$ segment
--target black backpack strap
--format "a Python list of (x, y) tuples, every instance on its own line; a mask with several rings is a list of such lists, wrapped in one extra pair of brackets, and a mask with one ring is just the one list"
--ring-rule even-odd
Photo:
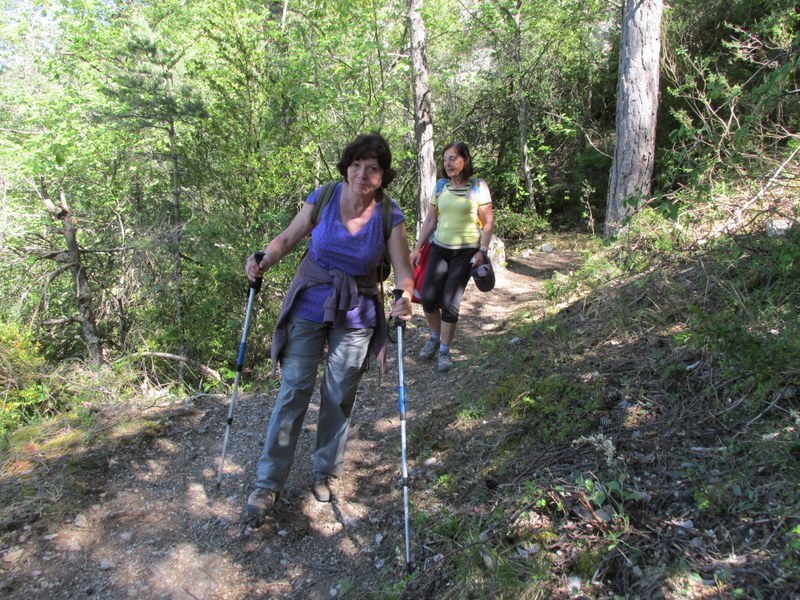
[[(318, 197), (312, 208), (312, 221), (315, 227), (318, 223), (323, 210), (330, 200), (336, 188), (337, 182), (328, 182), (323, 185)], [(307, 246), (301, 258), (302, 261), (308, 253), (308, 248)]]
[(328, 182), (323, 185), (317, 200), (314, 205), (312, 215), (312, 219), (315, 226), (319, 223), (319, 219), (322, 212), (332, 197), (338, 182)]
[(380, 189), (382, 210), (381, 214), (384, 236), (384, 240), (386, 243), (391, 236), (393, 216), (392, 203), (391, 199)]
[(385, 277), (384, 268), (384, 263), (388, 264), (390, 260), (388, 248), (388, 241), (391, 236), (393, 216), (392, 203), (391, 199), (387, 196), (382, 188), (379, 191), (381, 202), (381, 214), (384, 237), (384, 251), (383, 256), (379, 262), (378, 275), (381, 299), (382, 305), (384, 301), (384, 281)]

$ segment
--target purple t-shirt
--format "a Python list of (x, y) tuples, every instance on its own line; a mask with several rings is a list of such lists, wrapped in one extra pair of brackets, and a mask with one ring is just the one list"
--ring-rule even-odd
[[(328, 270), (335, 268), (355, 276), (367, 275), (376, 269), (382, 256), (385, 244), (380, 204), (376, 206), (367, 224), (352, 235), (342, 223), (340, 215), (340, 201), (343, 184), (339, 183), (320, 217), (318, 225), (312, 229), (308, 252), (316, 263)], [(294, 315), (319, 323), (323, 322), (323, 303), (332, 290), (332, 285), (318, 285), (305, 289), (299, 293), (292, 308)], [(359, 294), (359, 306), (349, 311), (343, 311), (338, 316), (336, 325), (353, 328), (375, 327), (376, 323), (377, 300)], [(392, 201), (392, 228), (406, 220), (398, 205), (384, 194), (384, 201)], [(307, 203), (315, 204), (322, 188), (318, 188), (307, 197)]]

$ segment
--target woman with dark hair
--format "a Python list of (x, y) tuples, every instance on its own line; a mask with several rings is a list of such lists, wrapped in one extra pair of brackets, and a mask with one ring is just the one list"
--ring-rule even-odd
[[(346, 147), (337, 166), (345, 181), (337, 183), (330, 199), (315, 219), (314, 205), (320, 198), (322, 187), (312, 192), (290, 225), (267, 245), (260, 263), (253, 254), (246, 260), (246, 273), (251, 282), (260, 277), (310, 234), (308, 249), (285, 296), (272, 343), (273, 368), (280, 363), (282, 379), (256, 470), (255, 491), (249, 496), (244, 512), (245, 522), (252, 527), (260, 526), (280, 495), (290, 471), (299, 434), (314, 389), (319, 362), (327, 345), (327, 356), (320, 391), (319, 423), (313, 461), (316, 475), (312, 491), (319, 502), (334, 502), (337, 498), (337, 478), (341, 477), (350, 419), (359, 383), (365, 370), (370, 348), (383, 369), (387, 328), (382, 297), (378, 290), (376, 268), (387, 247), (392, 264), (396, 288), (403, 289), (403, 296), (391, 303), (391, 317), (410, 320), (413, 280), (403, 214), (397, 204), (384, 193), (384, 189), (394, 178), (389, 147), (382, 135), (361, 135)], [(391, 203), (391, 235), (385, 241), (383, 203)]]
[(412, 265), (416, 266), (420, 258), (420, 251), (425, 241), (430, 239), (431, 245), (421, 296), (422, 307), (432, 335), (419, 352), (421, 358), (430, 359), (438, 355), (436, 371), (443, 372), (451, 369), (450, 345), (455, 334), (462, 299), (472, 269), (488, 261), (487, 253), (493, 232), (493, 217), (491, 196), (486, 181), (473, 176), (472, 158), (466, 143), (455, 141), (445, 147), (442, 154), (445, 177), (437, 182), (436, 191), (411, 257)]

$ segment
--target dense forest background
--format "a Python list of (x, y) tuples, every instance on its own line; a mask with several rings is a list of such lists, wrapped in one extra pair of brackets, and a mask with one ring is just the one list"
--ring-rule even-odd
[[(3, 343), (36, 344), (35, 356), (48, 361), (112, 362), (144, 352), (167, 353), (215, 366), (225, 362), (240, 323), (243, 259), (283, 227), (315, 185), (335, 177), (337, 154), (358, 132), (381, 131), (391, 142), (399, 177), (390, 191), (406, 210), (413, 233), (419, 195), (406, 9), (404, 2), (44, 2), (6, 1), (0, 38), (0, 169), (3, 273), (0, 280)], [(497, 213), (497, 235), (509, 244), (549, 228), (601, 232), (614, 142), (620, 8), (609, 1), (456, 2), (433, 0), (423, 6), (436, 153), (453, 138), (472, 146), (478, 173), (489, 182)], [(797, 10), (791, 0), (676, 1), (667, 5), (662, 24), (661, 88), (652, 194), (635, 202), (674, 216), (719, 194), (721, 186), (746, 187), (762, 182), (797, 148)], [(290, 260), (270, 273), (264, 307), (271, 316), (294, 266)], [(254, 337), (257, 354), (269, 344), (270, 318), (263, 318)], [(39, 404), (47, 394), (31, 392), (21, 403)]]

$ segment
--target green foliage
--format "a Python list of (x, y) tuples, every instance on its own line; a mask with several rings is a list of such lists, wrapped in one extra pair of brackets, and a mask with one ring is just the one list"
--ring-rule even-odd
[(544, 281), (544, 291), (551, 300), (564, 302), (576, 295), (580, 295), (595, 287), (620, 276), (624, 270), (606, 253), (599, 252), (597, 253), (589, 253), (576, 273), (568, 275), (556, 273), (549, 279)]
[(538, 441), (549, 443), (564, 443), (582, 434), (592, 425), (586, 417), (603, 405), (600, 398), (593, 394), (591, 388), (578, 382), (568, 380), (558, 373), (544, 376), (525, 393), (520, 395), (509, 404), (509, 413), (527, 424), (537, 424), (532, 433)]
[[(458, 535), (461, 530), (461, 524), (458, 518), (452, 515), (449, 511), (442, 507), (437, 516), (438, 518), (432, 523), (428, 523), (428, 526), (432, 526), (435, 532), (439, 535), (450, 537), (454, 537)], [(424, 513), (417, 513), (418, 515), (415, 524), (419, 530), (424, 530), (427, 528), (425, 522)]]
[(666, 257), (678, 254), (688, 245), (690, 237), (689, 232), (664, 215), (660, 210), (652, 208), (644, 208), (637, 212), (636, 216), (629, 222), (629, 229), (626, 235), (630, 243), (618, 245), (612, 253), (613, 260), (618, 264), (620, 269), (627, 273), (640, 273), (653, 266), (654, 261), (662, 260)]
[(602, 508), (609, 511), (611, 517), (620, 518), (625, 518), (628, 505), (643, 499), (643, 495), (630, 487), (627, 482), (627, 473), (618, 470), (614, 475), (606, 480), (600, 480), (595, 477), (588, 476), (579, 478), (578, 484), (584, 488), (588, 499), (596, 509)]
[(678, 224), (658, 208), (642, 208), (630, 222), (622, 243), (597, 250), (586, 251), (586, 258), (576, 272), (569, 275), (556, 273), (545, 282), (544, 289), (550, 299), (562, 301), (567, 301), (571, 298), (605, 283), (635, 274), (643, 273), (668, 257), (679, 255), (689, 243), (690, 231)]
[(537, 233), (545, 232), (550, 230), (550, 224), (542, 217), (528, 213), (513, 212), (508, 209), (500, 209), (494, 211), (494, 228), (495, 234), (505, 240), (520, 241), (534, 239)]
[(800, 565), (800, 524), (791, 529), (786, 536), (788, 552), (786, 553), (786, 557), (783, 562), (783, 566), (789, 569), (797, 569)]
[(672, 146), (661, 153), (659, 180), (663, 190), (684, 184), (692, 186), (696, 194), (708, 194), (719, 177), (757, 177), (776, 167), (775, 159), (791, 136), (788, 132), (796, 129), (800, 112), (800, 102), (790, 90), (795, 89), (800, 58), (796, 42), (797, 18), (790, 1), (780, 0), (773, 3), (725, 2), (717, 0), (699, 6), (692, 0), (679, 3), (667, 29), (668, 60), (664, 78), (669, 88), (662, 107), (672, 116), (661, 121), (660, 128)]
[[(4, 184), (3, 256), (13, 268), (4, 275), (0, 298), (23, 323), (36, 316), (56, 320), (75, 316), (70, 277), (49, 278), (60, 264), (32, 258), (58, 250), (57, 232), (37, 200), (42, 181), (53, 198), (63, 189), (76, 217), (105, 346), (113, 354), (178, 345), (201, 362), (220, 362), (239, 328), (239, 282), (243, 258), (284, 227), (315, 183), (336, 177), (337, 153), (355, 132), (380, 128), (392, 141), (400, 176), (393, 189), (403, 206), (413, 205), (416, 164), (408, 111), (408, 62), (394, 51), (404, 45), (404, 24), (396, 3), (302, 4), (282, 15), (280, 8), (225, 1), (180, 8), (161, 1), (134, 5), (24, 4), (3, 27), (2, 69), (3, 138), (0, 155)], [(498, 234), (508, 240), (525, 240), (557, 223), (595, 227), (604, 199), (613, 126), (616, 71), (616, 15), (606, 2), (482, 4), (467, 12), (449, 0), (425, 5), (437, 148), (457, 135), (471, 144), (479, 173), (487, 178), (496, 201)], [(790, 3), (698, 2), (677, 2), (667, 27), (670, 53), (666, 80), (672, 92), (664, 109), (674, 120), (662, 120), (659, 168), (663, 191), (692, 180), (714, 192), (714, 170), (747, 168), (759, 176), (772, 167), (797, 123), (795, 19)], [(41, 341), (44, 354), (55, 359), (82, 354), (78, 327), (55, 328)], [(525, 140), (538, 215), (534, 217), (520, 169), (519, 126), (523, 104), (529, 115)], [(661, 214), (679, 215), (671, 198), (660, 203)], [(283, 289), (289, 273), (281, 267), (275, 275), (276, 288)], [(272, 321), (256, 324), (265, 347)], [(175, 323), (178, 298), (184, 303), (183, 323)], [(47, 291), (32, 281), (48, 281)]]
[(439, 488), (445, 491), (452, 491), (455, 486), (455, 480), (452, 474), (444, 474), (440, 475), (434, 485), (435, 488)]
[[(744, 461), (732, 454), (715, 457), (705, 463), (686, 463), (685, 468), (686, 476), (691, 480), (693, 498), (699, 512), (717, 515), (734, 515), (738, 518), (747, 518), (760, 511), (765, 500), (757, 488), (751, 484), (757, 477), (748, 461)], [(789, 503), (793, 502), (785, 495), (794, 493), (784, 485), (776, 478), (774, 489), (777, 497)], [(738, 468), (733, 472), (726, 472), (725, 477), (720, 476), (722, 465), (732, 461), (738, 464)]]
[(795, 228), (785, 237), (759, 237), (751, 239), (724, 239), (715, 245), (717, 260), (710, 267), (718, 278), (725, 277), (724, 282), (715, 288), (706, 305), (692, 307), (690, 324), (693, 334), (693, 342), (719, 355), (721, 368), (744, 388), (755, 386), (759, 391), (758, 396), (767, 396), (800, 377), (800, 324), (796, 318), (800, 301), (800, 234)]
[(52, 413), (57, 407), (50, 384), (45, 374), (45, 361), (33, 334), (29, 329), (10, 323), (0, 322), (0, 377), (3, 387), (3, 403), (0, 418), (0, 437), (14, 428), (31, 420)]

